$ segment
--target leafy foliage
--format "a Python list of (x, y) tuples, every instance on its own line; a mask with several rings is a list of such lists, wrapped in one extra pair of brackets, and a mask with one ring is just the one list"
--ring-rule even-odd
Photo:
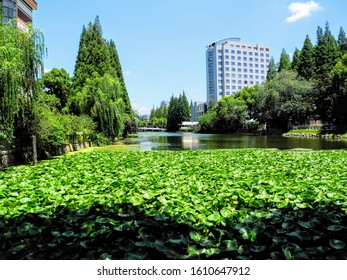
[(347, 181), (345, 167), (347, 163), (345, 151), (327, 151), (311, 152), (246, 149), (241, 150), (188, 151), (182, 152), (96, 152), (63, 157), (51, 161), (41, 162), (37, 167), (23, 166), (8, 169), (0, 174), (0, 252), (0, 259), (199, 259), (346, 259), (347, 208), (347, 194), (344, 187)]
[(129, 132), (133, 131), (136, 123), (125, 84), (123, 75), (115, 43), (111, 39), (110, 43), (104, 39), (102, 33), (102, 29), (98, 16), (93, 23), (89, 23), (87, 28), (83, 26), (75, 68), (73, 82), (74, 94), (69, 100), (69, 104), (70, 110), (76, 114), (85, 114), (93, 118), (98, 125), (98, 132), (104, 133), (107, 137), (112, 138), (125, 135)]
[(66, 106), (68, 98), (71, 94), (71, 88), (72, 84), (71, 79), (68, 73), (65, 69), (61, 69), (53, 68), (51, 71), (44, 73), (43, 77), (41, 82), (44, 89), (48, 94), (52, 94), (59, 98), (60, 102), (57, 107), (61, 109), (60, 110)]
[(20, 112), (31, 110), (31, 104), (32, 97), (35, 97), (38, 91), (36, 80), (43, 70), (43, 57), (45, 52), (44, 41), (42, 33), (29, 25), (27, 32), (22, 32), (14, 27), (12, 22), (5, 24), (0, 19), (0, 138), (10, 142), (14, 139), (15, 123), (19, 118), (22, 123), (31, 121), (24, 118), (31, 114), (23, 114), (19, 115)]
[(167, 124), (167, 131), (175, 132), (179, 130), (181, 124), (185, 121), (190, 121), (190, 107), (184, 91), (182, 91), (184, 92), (178, 96), (180, 97), (175, 97), (173, 96), (171, 97), (168, 109)]

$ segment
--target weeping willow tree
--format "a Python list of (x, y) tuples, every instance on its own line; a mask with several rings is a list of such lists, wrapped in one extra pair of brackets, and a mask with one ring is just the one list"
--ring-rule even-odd
[(108, 137), (112, 138), (121, 136), (124, 129), (125, 104), (122, 98), (122, 91), (120, 82), (109, 74), (105, 74), (104, 76), (99, 76), (98, 74), (94, 73), (92, 77), (87, 79), (81, 91), (76, 94), (75, 101), (79, 109), (80, 113), (91, 116), (98, 125), (98, 130), (104, 133)]
[(45, 51), (43, 34), (32, 26), (28, 26), (27, 30), (17, 30), (15, 20), (4, 25), (1, 13), (2, 9), (0, 9), (0, 140), (5, 140), (9, 142), (13, 141), (16, 122), (19, 118), (22, 125), (30, 122), (27, 117), (31, 107), (31, 102), (38, 92), (37, 79), (43, 72), (43, 59)]

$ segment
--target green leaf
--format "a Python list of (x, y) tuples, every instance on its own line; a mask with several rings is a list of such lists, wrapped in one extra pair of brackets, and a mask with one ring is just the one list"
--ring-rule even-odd
[(220, 212), (223, 217), (226, 218), (230, 218), (232, 216), (232, 212), (227, 208), (222, 208)]
[(208, 219), (209, 221), (218, 222), (221, 220), (221, 217), (219, 213), (216, 212), (208, 216)]
[(144, 201), (141, 197), (137, 196), (133, 196), (130, 198), (130, 202), (135, 206), (138, 206), (144, 203)]
[(237, 250), (238, 247), (237, 240), (224, 240), (223, 243), (226, 247), (225, 250), (228, 251), (233, 251)]
[(333, 248), (337, 250), (340, 250), (345, 248), (345, 242), (344, 242), (340, 240), (334, 239), (330, 239), (329, 241), (329, 245)]
[(330, 231), (339, 231), (345, 228), (344, 226), (338, 225), (330, 225), (332, 226), (328, 226), (327, 229)]
[(203, 237), (200, 233), (196, 232), (190, 232), (189, 235), (192, 240), (196, 242), (201, 242), (199, 241), (203, 240)]

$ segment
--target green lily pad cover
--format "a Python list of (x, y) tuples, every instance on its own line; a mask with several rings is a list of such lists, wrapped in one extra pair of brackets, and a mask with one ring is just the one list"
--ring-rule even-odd
[(284, 151), (261, 149), (238, 150), (134, 152), (100, 151), (64, 156), (53, 160), (40, 162), (38, 166), (17, 166), (0, 171), (0, 259), (347, 259), (347, 151)]

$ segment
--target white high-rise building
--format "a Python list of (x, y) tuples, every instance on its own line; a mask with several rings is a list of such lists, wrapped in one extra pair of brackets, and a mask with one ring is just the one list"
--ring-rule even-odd
[(207, 93), (207, 105), (212, 98), (215, 105), (222, 97), (234, 94), (245, 87), (250, 87), (265, 82), (270, 60), (270, 49), (267, 45), (243, 43), (240, 38), (226, 38), (212, 43), (207, 46), (206, 55)]

